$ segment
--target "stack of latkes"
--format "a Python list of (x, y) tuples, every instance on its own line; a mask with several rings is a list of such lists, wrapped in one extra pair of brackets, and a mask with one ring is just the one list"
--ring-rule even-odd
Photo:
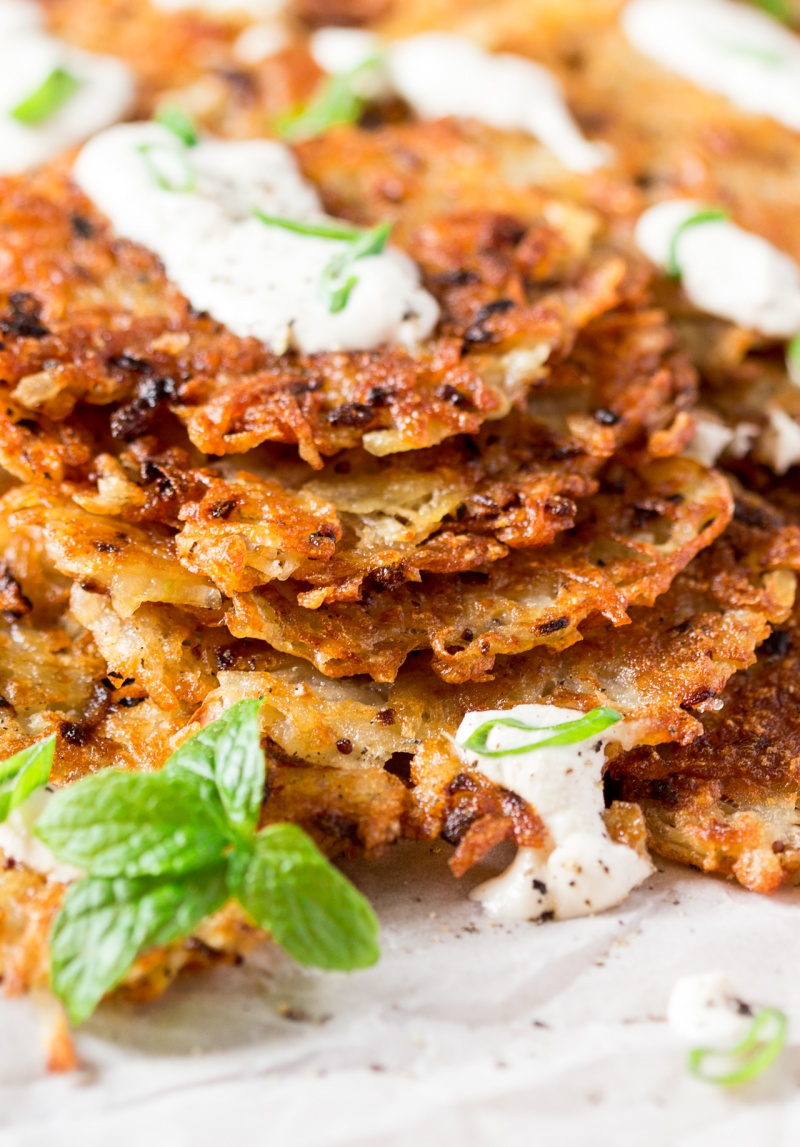
[[(719, 830), (712, 851), (697, 843), (697, 822), (674, 817), (673, 753), (714, 723), (726, 683), (792, 611), (800, 535), (775, 508), (682, 453), (693, 434), (696, 374), (661, 310), (652, 307), (648, 271), (591, 209), (506, 180), (487, 135), (451, 124), (404, 124), (337, 130), (298, 151), (332, 213), (363, 225), (393, 220), (393, 241), (415, 259), (442, 312), (434, 337), (419, 349), (276, 356), (192, 310), (148, 251), (118, 238), (71, 183), (67, 166), (4, 181), (0, 190), (0, 461), (8, 478), (0, 507), (3, 546), (0, 669), (1, 760), (53, 731), (58, 734), (57, 785), (105, 767), (157, 768), (178, 744), (241, 697), (266, 697), (262, 714), (269, 764), (263, 821), (296, 821), (328, 849), (379, 850), (402, 837), (443, 837), (458, 846), (451, 865), (461, 873), (502, 839), (536, 844), (542, 831), (533, 809), (462, 765), (449, 740), (466, 711), (542, 701), (583, 710), (606, 704), (622, 712), (628, 752), (611, 764), (609, 820), (626, 840), (648, 833), (655, 848), (735, 874), (755, 888), (784, 879), (793, 870), (763, 835), (756, 840)], [(44, 976), (44, 936), (61, 893), (41, 876), (20, 869), (3, 873), (1, 944), (14, 954), (7, 976), (19, 986)], [(157, 992), (182, 965), (241, 951), (253, 938), (248, 923), (229, 909), (167, 953), (138, 965), (129, 982), (142, 993)], [(706, 811), (722, 794), (710, 784)]]

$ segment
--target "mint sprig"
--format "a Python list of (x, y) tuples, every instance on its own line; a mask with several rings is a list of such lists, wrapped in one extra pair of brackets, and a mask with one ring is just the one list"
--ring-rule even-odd
[(0, 824), (37, 789), (46, 785), (49, 779), (54, 758), (56, 737), (53, 735), (26, 748), (0, 764)]
[[(622, 714), (611, 708), (597, 707), (580, 718), (555, 725), (537, 728), (515, 718), (493, 718), (478, 727), (461, 746), (485, 757), (493, 758), (511, 755), (519, 755), (542, 748), (574, 744), (596, 736), (623, 719)], [(553, 735), (519, 746), (492, 751), (488, 747), (489, 734), (498, 726), (533, 733), (553, 733)]]
[(755, 1015), (748, 1032), (739, 1044), (728, 1050), (698, 1048), (688, 1052), (688, 1070), (702, 1081), (724, 1086), (734, 1086), (749, 1082), (763, 1073), (777, 1058), (785, 1045), (788, 1023), (785, 1013), (776, 1008), (764, 1008)]
[(347, 971), (372, 965), (378, 958), (378, 922), (369, 904), (296, 825), (271, 825), (257, 832), (266, 776), (266, 764), (260, 741), (259, 700), (244, 700), (185, 742), (158, 773), (104, 771), (57, 792), (37, 822), (36, 832), (58, 858), (81, 868), (87, 875), (70, 887), (50, 932), (51, 985), (75, 1025), (85, 1021), (105, 994), (120, 983), (138, 955), (147, 950), (185, 937), (207, 916), (233, 898), (300, 963)]
[(360, 259), (383, 253), (388, 243), (392, 228), (391, 222), (384, 222), (371, 229), (365, 230), (335, 221), (307, 222), (267, 214), (255, 208), (252, 215), (266, 226), (273, 226), (303, 236), (345, 242), (349, 245), (330, 259), (323, 270), (320, 281), (320, 290), (331, 314), (338, 314), (345, 308), (352, 292), (358, 282), (358, 277), (354, 270), (355, 265)]

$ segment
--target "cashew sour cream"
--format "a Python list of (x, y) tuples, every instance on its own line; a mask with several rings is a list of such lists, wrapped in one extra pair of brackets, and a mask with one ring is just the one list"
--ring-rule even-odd
[(535, 920), (546, 916), (561, 920), (593, 914), (619, 904), (654, 871), (652, 864), (633, 849), (610, 839), (605, 822), (602, 778), (607, 743), (620, 737), (612, 728), (581, 743), (535, 748), (520, 754), (488, 757), (465, 747), (465, 743), (479, 727), (494, 719), (515, 719), (543, 734), (496, 725), (488, 735), (486, 747), (491, 751), (510, 750), (553, 735), (552, 727), (585, 716), (579, 711), (550, 705), (519, 705), (509, 710), (467, 713), (454, 739), (459, 753), (469, 766), (527, 801), (545, 825), (550, 840), (543, 849), (520, 847), (512, 864), (503, 874), (482, 884), (472, 894), (492, 916), (502, 919)]
[(452, 34), (432, 32), (396, 41), (386, 41), (363, 31), (325, 27), (311, 38), (311, 50), (317, 63), (331, 75), (350, 71), (370, 59), (380, 58), (386, 86), (405, 100), (419, 117), (428, 119), (455, 116), (473, 118), (498, 129), (524, 132), (540, 140), (568, 169), (587, 173), (607, 163), (611, 153), (606, 145), (586, 140), (571, 115), (557, 80), (543, 66), (511, 54), (491, 54), (467, 39)]
[(722, 95), (743, 111), (767, 116), (795, 130), (800, 130), (800, 39), (774, 19), (753, 5), (735, 0), (631, 0), (621, 14), (622, 28), (633, 46), (646, 56), (708, 91)]
[(324, 226), (337, 222), (325, 217), (315, 190), (302, 176), (290, 151), (281, 144), (267, 140), (233, 141), (206, 140), (187, 148), (172, 132), (155, 122), (120, 125), (94, 137), (79, 153), (73, 177), (120, 234), (149, 248), (161, 258), (167, 273), (198, 311), (206, 311), (240, 337), (255, 336), (279, 354), (293, 346), (304, 352), (369, 349), (389, 342), (412, 347), (434, 329), (439, 313), (437, 302), (422, 288), (416, 263), (392, 246), (356, 261), (349, 272), (355, 281), (345, 305), (334, 311), (321, 286), (332, 259), (347, 249), (346, 241), (303, 234), (261, 221), (253, 211), (291, 221)]
[(111, 57), (85, 52), (64, 43), (45, 32), (38, 7), (24, 0), (0, 0), (0, 174), (18, 173), (43, 163), (122, 117), (128, 110), (134, 97), (134, 83), (131, 71), (124, 63)]
[(639, 219), (635, 231), (636, 244), (648, 258), (663, 269), (667, 268), (674, 252), (683, 288), (688, 297), (698, 308), (769, 336), (788, 339), (800, 330), (800, 267), (787, 255), (759, 236), (746, 231), (725, 219), (702, 220), (687, 226), (688, 222), (707, 206), (695, 200), (675, 199), (659, 203), (645, 211)]

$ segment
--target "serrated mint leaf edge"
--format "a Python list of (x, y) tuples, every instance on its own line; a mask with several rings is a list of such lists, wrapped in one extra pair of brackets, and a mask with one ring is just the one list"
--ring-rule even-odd
[[(374, 965), (380, 957), (378, 918), (368, 900), (330, 861), (303, 830), (291, 823), (267, 826), (257, 837), (249, 864), (233, 894), (259, 926), (270, 932), (273, 939), (299, 963), (332, 971), (353, 971)], [(315, 877), (309, 881), (310, 895), (287, 894), (287, 886), (301, 877), (304, 870)]]
[[(106, 770), (58, 791), (37, 821), (35, 832), (59, 859), (85, 870), (95, 877), (175, 876), (203, 868), (220, 860), (231, 838), (226, 822), (214, 803), (205, 798), (202, 783), (190, 775), (165, 777), (162, 773), (124, 772), (120, 770)], [(153, 818), (164, 806), (170, 812), (186, 814), (178, 817)], [(109, 815), (100, 815), (107, 806)]]
[[(85, 1021), (104, 997), (121, 983), (140, 954), (189, 935), (200, 922), (222, 906), (228, 898), (225, 863), (220, 863), (215, 867), (169, 881), (158, 878), (140, 878), (133, 880), (86, 877), (71, 886), (50, 930), (51, 988), (66, 1008), (70, 1022), (77, 1026)], [(159, 900), (170, 891), (175, 895), (159, 906)], [(131, 910), (127, 922), (122, 914), (126, 908)], [(150, 898), (149, 912), (141, 912)]]
[(0, 822), (2, 822), (34, 792), (48, 783), (54, 758), (56, 738), (54, 734), (27, 747), (0, 764)]

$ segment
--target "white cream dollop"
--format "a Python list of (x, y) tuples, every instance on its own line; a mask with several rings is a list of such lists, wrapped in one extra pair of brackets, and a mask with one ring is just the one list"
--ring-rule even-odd
[[(650, 862), (628, 846), (611, 841), (604, 821), (603, 776), (606, 745), (616, 737), (612, 729), (578, 744), (546, 747), (515, 755), (488, 757), (465, 748), (464, 743), (481, 725), (495, 718), (514, 718), (537, 730), (571, 721), (585, 714), (568, 708), (543, 705), (519, 705), (509, 710), (467, 713), (455, 737), (462, 758), (495, 783), (521, 796), (544, 822), (550, 842), (540, 849), (520, 847), (512, 864), (503, 874), (479, 886), (472, 894), (492, 916), (503, 919), (537, 919), (548, 914), (560, 920), (593, 914), (621, 903), (654, 869)], [(531, 733), (498, 725), (489, 733), (488, 746), (491, 751), (510, 749), (531, 743)], [(553, 734), (543, 732), (539, 741)]]
[(800, 130), (800, 40), (776, 21), (753, 6), (733, 0), (631, 0), (621, 14), (622, 27), (633, 46), (655, 61), (709, 91), (725, 96), (731, 103), (747, 112), (765, 115), (795, 130)]
[(714, 972), (684, 976), (675, 983), (670, 996), (667, 1012), (668, 1023), (675, 1034), (689, 1045), (700, 1048), (723, 1049), (735, 1046), (744, 1038), (753, 1023), (753, 1011), (741, 998), (731, 978), (726, 973)]
[(71, 865), (60, 862), (44, 842), (34, 835), (35, 824), (47, 806), (53, 794), (44, 787), (36, 790), (0, 824), (0, 848), (6, 857), (59, 883), (68, 883), (84, 875), (82, 871)]
[(524, 132), (540, 140), (569, 170), (589, 172), (609, 162), (610, 150), (605, 144), (586, 141), (571, 115), (558, 82), (546, 68), (513, 54), (491, 54), (466, 38), (446, 33), (431, 32), (396, 41), (381, 40), (367, 32), (325, 27), (311, 37), (311, 50), (318, 64), (331, 74), (348, 71), (380, 54), (387, 83), (422, 119), (455, 116), (473, 118), (498, 129)]
[(800, 464), (800, 424), (787, 413), (776, 406), (767, 410), (767, 422), (759, 438), (754, 451), (756, 458), (763, 462), (779, 475), (783, 475), (794, 466)]
[(668, 266), (674, 237), (677, 233), (676, 254), (683, 288), (691, 301), (700, 309), (773, 337), (792, 337), (800, 328), (800, 267), (787, 255), (762, 238), (722, 219), (699, 222), (679, 231), (684, 223), (708, 206), (695, 200), (678, 199), (664, 201), (646, 210), (638, 220), (635, 236), (638, 246), (651, 261), (664, 269)]
[[(131, 70), (119, 60), (82, 51), (59, 41), (44, 30), (38, 8), (21, 0), (0, 0), (0, 174), (11, 174), (21, 172), (45, 162), (123, 116), (131, 105), (135, 93)], [(56, 69), (63, 69), (78, 81), (78, 88), (62, 106), (40, 124), (26, 125), (14, 118), (12, 112), (38, 91)]]
[[(390, 247), (382, 253), (361, 259), (352, 268), (357, 281), (343, 310), (333, 314), (320, 288), (322, 273), (332, 258), (347, 247), (344, 242), (299, 235), (254, 218), (253, 209), (297, 221), (327, 223), (314, 188), (302, 176), (289, 149), (273, 141), (204, 141), (186, 150), (170, 131), (155, 123), (120, 125), (96, 136), (82, 149), (74, 167), (74, 178), (121, 235), (147, 246), (162, 259), (167, 273), (197, 310), (206, 311), (241, 337), (254, 336), (281, 354), (291, 345), (305, 352), (368, 349), (390, 342), (413, 346), (431, 332), (438, 319), (438, 303), (422, 288), (417, 267), (406, 255)], [(191, 187), (180, 192), (163, 189), (154, 175), (153, 164), (175, 185)]]

